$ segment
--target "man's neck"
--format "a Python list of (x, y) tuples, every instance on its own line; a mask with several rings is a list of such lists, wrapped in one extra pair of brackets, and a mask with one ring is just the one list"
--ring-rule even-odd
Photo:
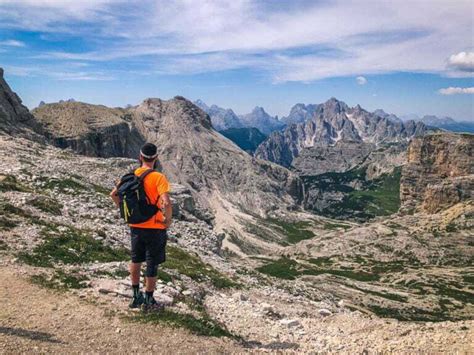
[(148, 169), (153, 169), (154, 163), (142, 162), (142, 166), (140, 167)]

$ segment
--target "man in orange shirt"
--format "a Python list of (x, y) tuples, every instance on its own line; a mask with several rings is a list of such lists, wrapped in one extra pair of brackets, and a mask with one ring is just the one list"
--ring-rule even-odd
[[(147, 198), (151, 201), (156, 201), (158, 208), (158, 212), (148, 220), (142, 223), (136, 224), (129, 224), (131, 232), (131, 255), (130, 274), (133, 290), (133, 298), (129, 306), (132, 308), (137, 308), (143, 305), (146, 308), (153, 308), (159, 306), (153, 296), (156, 284), (157, 269), (158, 265), (164, 262), (166, 257), (165, 253), (167, 238), (167, 228), (171, 225), (172, 212), (172, 208), (169, 196), (170, 184), (164, 175), (154, 170), (146, 176), (143, 181), (143, 185)], [(154, 169), (155, 162), (157, 161), (157, 147), (153, 144), (147, 143), (141, 148), (140, 155), (141, 166), (134, 171), (134, 175), (139, 176), (150, 169)], [(141, 263), (146, 261), (147, 266), (146, 269), (146, 282), (145, 297), (139, 287)], [(117, 193), (117, 188), (114, 188), (110, 195), (118, 207), (119, 205), (119, 197)]]

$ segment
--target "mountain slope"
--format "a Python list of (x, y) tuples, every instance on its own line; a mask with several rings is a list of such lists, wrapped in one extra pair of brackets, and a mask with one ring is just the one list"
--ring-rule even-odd
[(257, 128), (252, 127), (250, 128), (230, 128), (219, 132), (223, 135), (234, 142), (236, 144), (242, 149), (252, 154), (254, 153), (259, 144), (265, 140), (267, 136), (260, 132)]
[(21, 100), (17, 94), (13, 92), (3, 77), (4, 72), (2, 68), (0, 68), (0, 130), (8, 134), (13, 134), (22, 135), (30, 138), (41, 139), (36, 133), (42, 134), (42, 127), (29, 112), (27, 108), (23, 105)]
[(62, 148), (68, 147), (81, 154), (92, 156), (107, 157), (117, 156), (128, 157), (137, 157), (141, 145), (145, 143), (138, 133), (130, 125), (130, 118), (125, 109), (117, 108), (111, 108), (101, 105), (93, 105), (69, 100), (58, 103), (45, 104), (32, 111), (37, 120), (43, 124), (45, 132), (52, 144)]
[(276, 206), (292, 205), (298, 202), (302, 196), (300, 181), (294, 174), (276, 164), (252, 158), (236, 145), (213, 129), (208, 115), (191, 102), (181, 97), (176, 97), (172, 100), (148, 99), (130, 111), (133, 124), (143, 138), (158, 145), (160, 162), (164, 171), (172, 180), (190, 187), (207, 207), (212, 196), (222, 198), (243, 209), (262, 214)]

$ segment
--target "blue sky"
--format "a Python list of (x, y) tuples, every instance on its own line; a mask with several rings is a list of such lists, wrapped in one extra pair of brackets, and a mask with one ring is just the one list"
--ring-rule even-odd
[(371, 111), (378, 108), (401, 115), (408, 113), (446, 115), (465, 120), (474, 120), (474, 6), (471, 0), (416, 0), (412, 1), (390, 0), (331, 1), (327, 0), (261, 1), (242, 0), (224, 1), (218, 0), (142, 1), (110, 0), (0, 0), (0, 67), (4, 67), (7, 80), (28, 107), (33, 108), (42, 100), (52, 102), (72, 97), (78, 100), (115, 106), (138, 103), (148, 97), (170, 98), (179, 95), (232, 108), (238, 113), (248, 112), (256, 105), (263, 106), (271, 114), (285, 115), (294, 103), (320, 103), (334, 96), (352, 105), (360, 104)]

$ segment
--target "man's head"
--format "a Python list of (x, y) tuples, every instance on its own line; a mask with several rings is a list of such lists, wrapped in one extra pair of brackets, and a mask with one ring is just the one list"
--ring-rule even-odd
[(141, 147), (140, 154), (140, 160), (143, 162), (151, 163), (157, 160), (157, 148), (154, 144), (150, 143), (146, 143)]

